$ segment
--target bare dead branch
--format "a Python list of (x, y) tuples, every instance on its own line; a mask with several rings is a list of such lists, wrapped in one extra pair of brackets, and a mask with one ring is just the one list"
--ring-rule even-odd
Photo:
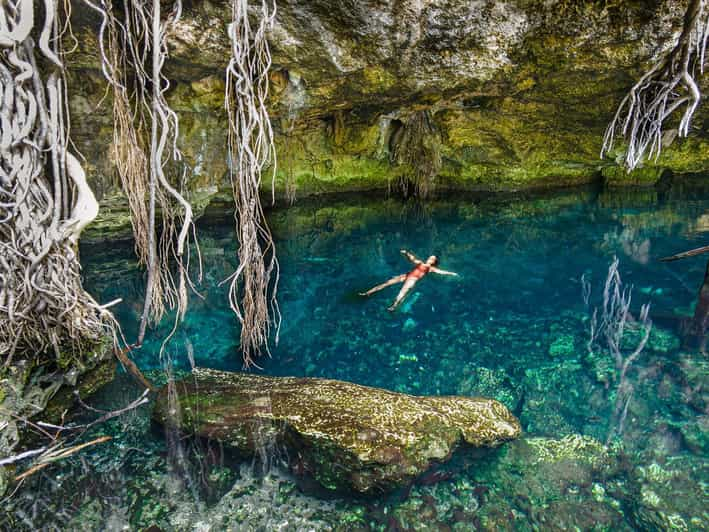
[(102, 436), (85, 443), (73, 446), (65, 449), (60, 445), (56, 448), (51, 448), (45, 451), (39, 458), (36, 464), (21, 474), (14, 478), (15, 482), (19, 482), (53, 463), (68, 457), (88, 447), (109, 441), (113, 438), (110, 436)]
[(587, 348), (589, 355), (607, 354), (613, 359), (615, 366), (615, 378), (616, 386), (613, 410), (606, 441), (608, 445), (613, 437), (622, 435), (629, 404), (632, 398), (633, 386), (627, 375), (629, 368), (642, 353), (648, 342), (653, 323), (649, 317), (649, 304), (642, 304), (638, 321), (631, 326), (641, 331), (641, 337), (632, 351), (628, 353), (628, 348), (622, 344), (625, 335), (630, 326), (630, 311), (632, 288), (623, 288), (618, 268), (620, 263), (616, 257), (609, 268), (603, 291), (603, 304), (599, 318), (598, 309), (594, 309), (590, 322), (590, 333)]
[(709, 246), (702, 246), (704, 247), (697, 248), (684, 252), (676, 254), (671, 256), (660, 258), (659, 261), (664, 262), (669, 262), (679, 260), (686, 258), (696, 256), (705, 253), (709, 252)]

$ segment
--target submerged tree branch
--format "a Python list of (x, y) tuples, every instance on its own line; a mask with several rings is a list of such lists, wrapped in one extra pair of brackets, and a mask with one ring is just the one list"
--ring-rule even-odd
[(64, 448), (60, 445), (47, 450), (39, 456), (37, 463), (21, 474), (15, 477), (16, 482), (21, 481), (53, 463), (68, 457), (80, 451), (85, 448), (112, 440), (112, 436), (102, 436), (85, 443), (73, 446), (68, 448)]
[[(603, 291), (603, 304), (599, 318), (598, 308), (593, 310), (590, 322), (590, 335), (587, 344), (587, 352), (592, 358), (602, 353), (611, 356), (615, 365), (614, 379), (616, 384), (615, 397), (611, 419), (609, 421), (606, 445), (616, 436), (622, 435), (628, 410), (634, 391), (633, 385), (628, 378), (629, 369), (642, 353), (649, 339), (652, 327), (652, 322), (649, 316), (650, 303), (642, 304), (638, 320), (631, 323), (630, 308), (632, 297), (632, 288), (624, 288), (619, 273), (619, 261), (616, 257), (609, 267)], [(639, 331), (641, 335), (631, 352), (623, 343), (627, 331), (631, 327)]]
[(709, 246), (702, 246), (704, 247), (697, 248), (684, 252), (676, 254), (671, 256), (660, 258), (659, 261), (664, 262), (670, 262), (698, 255), (709, 252)]
[(132, 375), (144, 386), (152, 392), (156, 392), (157, 388), (148, 380), (133, 361), (127, 356), (127, 352), (131, 350), (134, 346), (129, 345), (124, 350), (117, 347), (114, 348), (115, 355), (123, 365), (126, 370)]

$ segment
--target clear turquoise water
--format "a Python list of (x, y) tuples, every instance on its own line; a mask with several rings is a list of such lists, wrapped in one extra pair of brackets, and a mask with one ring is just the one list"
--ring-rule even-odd
[[(411, 491), (375, 501), (346, 496), (326, 500), (301, 490), (282, 467), (266, 479), (251, 475), (238, 462), (204, 442), (190, 444), (182, 463), (166, 447), (164, 435), (149, 424), (147, 407), (98, 429), (116, 436), (112, 442), (57, 467), (25, 490), (42, 496), (48, 507), (65, 511), (59, 528), (78, 526), (97, 530), (125, 524), (136, 529), (154, 524), (163, 529), (197, 529), (199, 522), (214, 529), (271, 530), (288, 520), (287, 529), (493, 530), (506, 529), (569, 529), (644, 530), (686, 526), (700, 531), (709, 527), (707, 457), (707, 359), (693, 346), (680, 347), (679, 321), (690, 314), (706, 267), (706, 257), (661, 264), (656, 259), (709, 242), (709, 195), (706, 190), (689, 193), (606, 193), (584, 190), (526, 199), (513, 197), (440, 199), (421, 205), (368, 197), (351, 197), (301, 203), (269, 213), (282, 270), (278, 298), (283, 316), (280, 341), (260, 363), (265, 374), (329, 377), (416, 394), (486, 395), (500, 399), (519, 417), (526, 433), (522, 440), (481, 458), (460, 452), (442, 483), (418, 483)], [(168, 351), (175, 368), (188, 371), (192, 352), (196, 365), (240, 371), (237, 322), (228, 307), (225, 287), (217, 286), (236, 266), (231, 215), (211, 212), (198, 223), (205, 281)], [(598, 298), (612, 257), (618, 256), (623, 282), (633, 286), (633, 311), (650, 301), (654, 329), (648, 346), (629, 374), (635, 389), (623, 435), (609, 450), (602, 450), (615, 392), (611, 359), (586, 352), (590, 313)], [(129, 340), (134, 337), (141, 303), (142, 272), (135, 266), (130, 242), (92, 242), (81, 249), (87, 288), (101, 301), (125, 299), (115, 310)], [(411, 268), (398, 249), (406, 248), (422, 257), (438, 254), (442, 268), (460, 273), (458, 278), (428, 275), (396, 313), (387, 312), (397, 287), (364, 299), (356, 293)], [(133, 356), (141, 369), (162, 371), (157, 349), (172, 323), (166, 320)], [(125, 375), (121, 376), (94, 399), (94, 405), (117, 408), (139, 392)], [(590, 306), (583, 303), (581, 275), (592, 283)], [(18, 507), (27, 515), (28, 501), (19, 497)], [(24, 523), (46, 523), (38, 516)], [(56, 486), (56, 474), (66, 483)]]

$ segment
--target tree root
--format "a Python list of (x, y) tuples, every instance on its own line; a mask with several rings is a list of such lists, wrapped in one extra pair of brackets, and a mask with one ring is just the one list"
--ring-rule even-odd
[(136, 365), (127, 355), (127, 353), (137, 346), (133, 345), (129, 345), (122, 349), (115, 347), (114, 350), (115, 355), (129, 373), (145, 387), (152, 392), (156, 392), (157, 388), (146, 378)]
[(707, 40), (709, 36), (709, 12), (706, 0), (690, 0), (684, 19), (683, 30), (675, 47), (653, 66), (632, 88), (622, 101), (604, 135), (601, 157), (611, 152), (618, 129), (628, 144), (623, 161), (629, 171), (634, 169), (646, 158), (650, 159), (659, 157), (663, 144), (663, 124), (674, 112), (684, 106), (684, 111), (678, 127), (678, 136), (685, 137), (689, 134), (690, 123), (702, 97), (695, 76), (703, 74)]
[(254, 359), (264, 352), (269, 353), (268, 340), (273, 326), (277, 343), (280, 326), (280, 313), (276, 299), (279, 270), (273, 239), (264, 214), (259, 195), (262, 171), (270, 165), (275, 180), (276, 163), (272, 129), (266, 106), (269, 83), (268, 72), (272, 61), (265, 33), (273, 26), (276, 10), (275, 2), (271, 5), (265, 0), (261, 0), (257, 27), (252, 28), (248, 16), (249, 0), (232, 0), (232, 21), (229, 27), (232, 55), (226, 73), (225, 103), (229, 121), (228, 150), (230, 174), (235, 205), (235, 216), (239, 264), (237, 270), (228, 279), (230, 305), (241, 324), (241, 349), (245, 366), (254, 365)]
[[(179, 19), (182, 8), (181, 0), (174, 0), (172, 12), (165, 17), (161, 16), (161, 1), (124, 3), (124, 17), (121, 23), (114, 17), (112, 0), (100, 0), (96, 3), (84, 1), (103, 16), (99, 37), (103, 73), (114, 92), (113, 109), (115, 124), (113, 148), (123, 189), (128, 199), (138, 259), (147, 269), (147, 284), (136, 345), (142, 345), (149, 322), (159, 322), (169, 309), (177, 308), (177, 321), (182, 319), (187, 307), (188, 265), (189, 261), (187, 244), (193, 217), (191, 205), (166, 178), (164, 168), (169, 163), (179, 163), (182, 157), (177, 145), (179, 131), (178, 118), (166, 103), (165, 92), (169, 86), (161, 71), (168, 54), (166, 36), (169, 29)], [(157, 210), (162, 214), (162, 237), (158, 237)], [(150, 142), (148, 147), (141, 140), (150, 124)], [(178, 277), (174, 278), (171, 272), (173, 260), (178, 264)], [(133, 113), (134, 105), (140, 112)]]
[[(54, 352), (59, 359), (63, 352), (89, 350), (102, 336), (112, 333), (113, 323), (106, 312), (83, 290), (76, 244), (81, 231), (96, 215), (98, 208), (78, 159), (68, 152), (67, 123), (67, 90), (61, 61), (61, 34), (57, 23), (59, 4), (58, 0), (44, 0), (44, 19), (37, 45), (34, 24), (34, 1), (22, 0), (0, 4), (0, 110), (0, 249), (0, 353), (7, 354), (1, 365), (7, 368), (16, 357), (36, 358), (38, 354)], [(46, 60), (42, 72), (37, 66), (37, 55)]]
[(401, 126), (393, 134), (390, 142), (391, 146), (391, 159), (394, 164), (405, 165), (409, 168), (409, 173), (398, 180), (398, 186), (405, 197), (414, 196), (423, 199), (428, 197), (434, 186), (434, 179), (440, 171), (442, 166), (440, 134), (434, 125), (430, 111), (426, 110), (416, 112), (404, 119)]

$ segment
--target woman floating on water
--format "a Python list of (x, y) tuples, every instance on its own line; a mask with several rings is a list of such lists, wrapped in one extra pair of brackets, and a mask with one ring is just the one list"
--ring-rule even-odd
[(415, 266), (410, 272), (396, 276), (381, 284), (377, 285), (360, 295), (364, 296), (368, 296), (389, 286), (402, 282), (404, 283), (395, 300), (388, 310), (393, 312), (403, 300), (416, 283), (428, 273), (431, 272), (446, 275), (456, 276), (459, 274), (440, 269), (435, 266), (438, 262), (438, 258), (434, 255), (431, 256), (424, 262), (408, 251), (402, 249), (401, 253), (407, 257)]

